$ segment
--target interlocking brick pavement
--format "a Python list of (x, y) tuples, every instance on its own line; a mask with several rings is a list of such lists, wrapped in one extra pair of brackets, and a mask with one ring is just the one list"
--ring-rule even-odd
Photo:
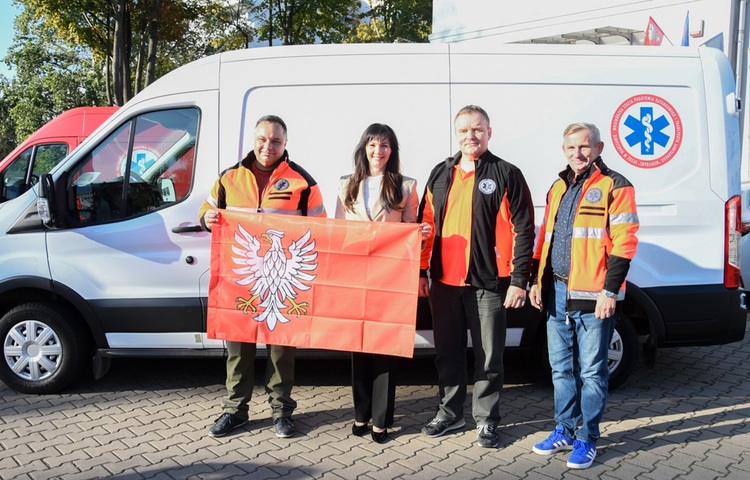
[[(419, 430), (434, 414), (437, 403), (436, 375), (430, 359), (403, 360), (397, 392), (396, 422), (390, 439), (384, 445), (349, 435), (352, 417), (348, 361), (298, 358), (295, 398), (300, 405), (294, 416), (298, 434), (289, 440), (274, 436), (263, 388), (256, 387), (250, 423), (221, 439), (208, 438), (205, 431), (219, 414), (224, 381), (222, 360), (117, 360), (104, 380), (84, 381), (60, 395), (33, 396), (17, 394), (0, 383), (0, 479), (81, 479), (104, 478), (129, 479), (326, 479), (391, 480), (516, 478), (541, 479), (595, 478), (609, 480), (750, 479), (750, 380), (750, 335), (744, 341), (724, 346), (660, 350), (655, 369), (640, 367), (625, 385), (611, 394), (602, 426), (603, 435), (594, 465), (585, 471), (567, 470), (565, 453), (544, 457), (531, 453), (531, 447), (553, 428), (552, 387), (532, 374), (524, 359), (508, 358), (503, 401), (502, 443), (499, 449), (477, 448), (468, 402), (466, 429), (434, 439), (424, 437)], [(259, 360), (258, 373), (264, 372)]]

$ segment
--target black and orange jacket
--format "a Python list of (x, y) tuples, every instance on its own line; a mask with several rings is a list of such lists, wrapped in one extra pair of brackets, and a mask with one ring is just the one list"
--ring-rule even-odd
[[(468, 270), (466, 274), (466, 283), (476, 287), (499, 292), (511, 285), (526, 289), (528, 283), (534, 243), (534, 210), (529, 188), (519, 168), (486, 151), (476, 163), (471, 216), (471, 238), (466, 240), (470, 250)], [(433, 227), (434, 236), (428, 240), (421, 259), (421, 275), (426, 277), (428, 268), (432, 280), (440, 280), (442, 276), (442, 261), (450, 261), (441, 255), (441, 236), (447, 201), (455, 169), (461, 157), (460, 152), (436, 166), (429, 176), (421, 202), (417, 222), (429, 222)]]
[[(597, 298), (603, 289), (618, 293), (617, 300), (623, 300), (625, 293), (625, 280), (631, 261), (635, 255), (638, 241), (636, 234), (639, 227), (634, 188), (626, 178), (608, 168), (599, 157), (592, 165), (592, 172), (583, 184), (580, 201), (576, 208), (573, 221), (573, 237), (571, 241), (571, 264), (568, 281), (568, 310), (594, 311)], [(547, 204), (534, 255), (534, 278), (544, 298), (552, 283), (552, 271), (550, 257), (554, 225), (561, 200), (568, 187), (568, 175), (572, 170), (568, 166), (553, 184), (547, 195)]]
[(202, 217), (208, 209), (229, 209), (237, 211), (245, 211), (321, 217), (326, 216), (322, 195), (316, 182), (304, 169), (288, 159), (288, 155), (285, 150), (279, 165), (274, 169), (264, 193), (259, 191), (257, 182), (250, 165), (255, 161), (255, 154), (251, 151), (242, 161), (222, 172), (216, 181), (209, 196), (205, 199), (198, 212), (198, 217), (204, 229), (207, 229)]

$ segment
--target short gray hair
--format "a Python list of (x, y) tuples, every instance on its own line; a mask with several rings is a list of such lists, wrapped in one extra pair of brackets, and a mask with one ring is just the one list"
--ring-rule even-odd
[(594, 124), (585, 122), (577, 122), (571, 124), (567, 126), (563, 134), (564, 138), (568, 136), (581, 130), (586, 130), (590, 131), (591, 135), (590, 135), (592, 143), (599, 144), (601, 141), (601, 135), (599, 130)]

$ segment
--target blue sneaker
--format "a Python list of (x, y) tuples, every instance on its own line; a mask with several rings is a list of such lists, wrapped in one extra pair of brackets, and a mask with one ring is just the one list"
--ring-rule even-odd
[(575, 469), (585, 469), (591, 466), (596, 456), (596, 444), (579, 440), (575, 440), (573, 447), (573, 450), (567, 462), (567, 467)]
[(538, 443), (533, 446), (533, 452), (542, 455), (550, 455), (563, 450), (572, 450), (575, 439), (565, 434), (562, 428), (558, 427), (550, 434), (548, 438), (543, 441)]

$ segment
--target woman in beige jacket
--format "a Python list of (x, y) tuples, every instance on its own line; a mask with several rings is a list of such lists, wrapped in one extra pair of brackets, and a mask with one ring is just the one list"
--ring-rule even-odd
[[(398, 141), (393, 130), (388, 125), (375, 123), (366, 128), (354, 152), (354, 173), (341, 178), (335, 217), (340, 219), (370, 221), (405, 222), (416, 223), (418, 204), (418, 198), (416, 180), (401, 175)], [(352, 352), (352, 382), (355, 413), (355, 421), (351, 428), (354, 435), (361, 436), (369, 431), (368, 422), (372, 420), (372, 439), (379, 444), (387, 438), (387, 428), (391, 426), (394, 418), (396, 357), (376, 354)], [(421, 226), (423, 239), (429, 235), (429, 224)]]

